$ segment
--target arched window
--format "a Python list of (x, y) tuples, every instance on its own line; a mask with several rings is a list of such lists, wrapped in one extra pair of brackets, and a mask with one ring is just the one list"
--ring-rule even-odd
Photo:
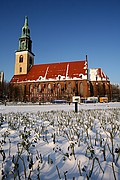
[(23, 56), (21, 54), (19, 58), (19, 63), (22, 63), (23, 61)]
[(20, 74), (22, 71), (22, 67), (20, 67)]
[(42, 87), (41, 89), (41, 84), (39, 84), (38, 88), (38, 92), (42, 92), (41, 91)]
[(60, 88), (61, 90), (61, 84), (59, 82), (57, 85), (59, 90)]
[(48, 84), (48, 90), (51, 90), (51, 84)]
[(80, 86), (80, 95), (83, 96), (83, 85), (81, 81)]

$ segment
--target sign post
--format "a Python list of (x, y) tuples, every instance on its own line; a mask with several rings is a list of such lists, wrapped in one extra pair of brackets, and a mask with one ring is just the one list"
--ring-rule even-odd
[(77, 114), (78, 110), (78, 102), (75, 102), (75, 111)]
[(75, 102), (75, 111), (77, 114), (78, 110), (78, 103), (80, 103), (80, 96), (73, 96), (72, 101), (74, 104)]

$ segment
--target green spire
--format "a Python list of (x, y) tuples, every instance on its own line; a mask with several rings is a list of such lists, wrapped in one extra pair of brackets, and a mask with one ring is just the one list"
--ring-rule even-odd
[(28, 27), (28, 16), (25, 17), (25, 22), (24, 26), (27, 27)]
[(24, 25), (22, 29), (22, 37), (26, 37), (26, 36), (30, 37), (30, 30), (28, 26), (28, 17), (26, 15)]
[(24, 25), (22, 28), (22, 34), (20, 38), (19, 39), (19, 51), (27, 50), (27, 51), (31, 52), (32, 50), (32, 42), (30, 36), (30, 30), (28, 24), (28, 18), (26, 15)]

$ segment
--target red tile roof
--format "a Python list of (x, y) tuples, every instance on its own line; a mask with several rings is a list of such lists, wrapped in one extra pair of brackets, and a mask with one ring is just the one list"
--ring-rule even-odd
[(40, 80), (40, 77), (44, 79), (44, 80), (55, 79), (59, 77), (57, 76), (61, 76), (61, 77), (66, 79), (67, 78), (80, 78), (80, 76), (81, 74), (85, 76), (88, 73), (87, 68), (88, 70), (88, 65), (86, 60), (82, 61), (79, 61), (67, 62), (53, 63), (49, 64), (45, 64), (33, 65), (28, 73), (29, 74), (23, 75), (14, 75), (11, 81), (12, 82), (30, 81), (33, 81)]

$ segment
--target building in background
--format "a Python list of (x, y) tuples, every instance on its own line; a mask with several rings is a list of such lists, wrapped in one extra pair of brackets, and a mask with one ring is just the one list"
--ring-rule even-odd
[(102, 70), (101, 68), (93, 68), (95, 69), (90, 69), (89, 77), (90, 83), (90, 92), (91, 96), (105, 97), (107, 96), (110, 101), (111, 99), (111, 95), (112, 91), (110, 81), (107, 75), (105, 75), (105, 74)]
[(11, 80), (12, 85), (17, 88), (18, 96), (18, 101), (32, 101), (37, 102), (35, 101), (44, 102), (51, 101), (57, 99), (63, 99), (71, 102), (73, 96), (80, 96), (82, 100), (90, 96), (108, 96), (109, 100), (111, 99), (111, 89), (110, 80), (105, 75), (100, 68), (96, 69), (91, 69), (89, 73), (88, 66), (88, 59), (87, 54), (85, 60), (77, 60), (70, 62), (63, 62), (47, 64), (40, 64), (34, 65), (34, 54), (32, 51), (32, 41), (30, 37), (30, 30), (28, 24), (28, 19), (26, 16), (24, 25), (22, 29), (22, 35), (19, 39), (19, 47), (16, 52), (15, 67), (14, 75)]

